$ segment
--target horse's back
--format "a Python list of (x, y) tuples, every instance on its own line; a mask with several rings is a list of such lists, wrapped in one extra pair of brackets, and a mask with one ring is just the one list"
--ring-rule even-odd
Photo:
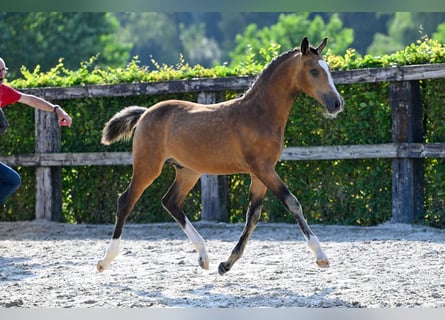
[(182, 165), (201, 172), (217, 172), (236, 171), (244, 169), (244, 163), (239, 161), (241, 154), (238, 119), (231, 108), (230, 103), (207, 105), (181, 100), (167, 100), (156, 104), (148, 109), (139, 123), (135, 135), (138, 144), (143, 144), (148, 148), (162, 148), (164, 157), (174, 159)]

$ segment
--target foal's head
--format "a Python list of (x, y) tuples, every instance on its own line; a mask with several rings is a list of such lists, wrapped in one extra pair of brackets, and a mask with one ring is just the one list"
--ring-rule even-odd
[(325, 106), (329, 114), (334, 115), (342, 111), (344, 102), (337, 90), (335, 86), (327, 63), (322, 59), (321, 54), (327, 43), (327, 38), (324, 38), (322, 42), (315, 48), (309, 45), (308, 39), (306, 37), (301, 41), (300, 50), (300, 58), (297, 64), (297, 79), (299, 90), (311, 96), (324, 106)]

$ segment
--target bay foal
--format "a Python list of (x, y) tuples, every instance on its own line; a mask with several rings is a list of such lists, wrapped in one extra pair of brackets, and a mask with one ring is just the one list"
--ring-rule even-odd
[(162, 199), (163, 206), (179, 224), (198, 252), (200, 267), (209, 269), (209, 261), (204, 241), (183, 212), (183, 202), (202, 174), (222, 174), (245, 173), (250, 174), (249, 204), (244, 228), (236, 245), (228, 259), (220, 264), (218, 270), (221, 275), (225, 274), (242, 255), (246, 245), (260, 217), (262, 201), (268, 187), (294, 216), (310, 248), (315, 255), (317, 264), (321, 267), (329, 267), (329, 262), (320, 245), (319, 241), (306, 222), (299, 202), (276, 173), (275, 168), (283, 147), (285, 125), (296, 96), (300, 93), (305, 93), (314, 98), (334, 115), (343, 109), (343, 100), (336, 89), (327, 64), (320, 55), (327, 42), (326, 38), (316, 47), (311, 46), (305, 37), (298, 48), (281, 55), (269, 64), (250, 88), (242, 97), (211, 105), (204, 105), (186, 101), (172, 100), (160, 102), (149, 108), (134, 106), (128, 107), (115, 114), (106, 124), (103, 130), (102, 143), (108, 145), (120, 139), (130, 139), (133, 134), (133, 175), (127, 190), (119, 197), (114, 232), (105, 257), (97, 263), (97, 269), (101, 272), (108, 268), (113, 259), (118, 255), (121, 236), (126, 219), (144, 190), (159, 176), (165, 163), (173, 165), (176, 171), (176, 178), (168, 191)]

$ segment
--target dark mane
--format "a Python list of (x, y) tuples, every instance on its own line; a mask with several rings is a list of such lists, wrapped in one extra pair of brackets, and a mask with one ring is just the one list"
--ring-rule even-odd
[[(300, 52), (300, 50), (296, 48), (283, 53), (272, 60), (264, 69), (261, 73), (255, 80), (254, 82), (249, 89), (245, 92), (243, 96), (248, 96), (256, 88), (258, 83), (269, 77), (272, 72), (276, 67), (278, 65), (282, 62), (288, 59), (296, 53)], [(311, 51), (318, 53), (312, 48), (311, 46)]]

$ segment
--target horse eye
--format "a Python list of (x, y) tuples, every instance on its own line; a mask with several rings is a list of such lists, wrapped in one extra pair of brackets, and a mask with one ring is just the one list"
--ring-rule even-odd
[(312, 76), (318, 76), (319, 73), (317, 69), (311, 69), (310, 72)]

